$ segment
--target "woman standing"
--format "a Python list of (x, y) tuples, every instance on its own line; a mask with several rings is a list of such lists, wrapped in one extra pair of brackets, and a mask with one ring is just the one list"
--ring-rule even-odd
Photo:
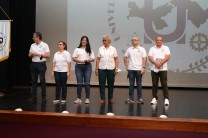
[(81, 103), (81, 96), (83, 81), (84, 81), (86, 96), (85, 104), (89, 104), (90, 103), (89, 99), (90, 93), (90, 82), (92, 70), (92, 67), (91, 62), (94, 62), (95, 56), (94, 57), (94, 53), (91, 49), (88, 37), (86, 36), (82, 36), (80, 42), (79, 47), (75, 49), (72, 57), (73, 61), (77, 62), (76, 63), (75, 68), (76, 77), (77, 81), (77, 99), (73, 102), (76, 104)]
[(100, 93), (101, 99), (100, 104), (104, 104), (105, 102), (106, 97), (105, 96), (105, 88), (106, 80), (107, 78), (108, 90), (108, 102), (111, 104), (113, 104), (113, 92), (114, 86), (115, 76), (118, 72), (118, 58), (117, 51), (114, 47), (110, 45), (111, 41), (110, 36), (108, 35), (104, 35), (103, 38), (103, 46), (100, 47), (98, 53), (98, 55), (96, 61), (96, 65), (95, 72), (99, 79), (99, 83)]
[[(70, 75), (71, 57), (70, 53), (67, 50), (67, 44), (63, 41), (59, 41), (58, 46), (59, 51), (54, 54), (54, 55), (52, 67), (52, 77), (55, 77), (56, 87), (56, 93), (55, 97), (57, 97), (52, 101), (55, 103), (59, 103), (60, 101), (60, 95), (61, 97), (61, 103), (65, 104), (64, 103), (66, 102), (67, 88), (67, 80)], [(61, 90), (62, 88), (62, 92), (61, 94)]]

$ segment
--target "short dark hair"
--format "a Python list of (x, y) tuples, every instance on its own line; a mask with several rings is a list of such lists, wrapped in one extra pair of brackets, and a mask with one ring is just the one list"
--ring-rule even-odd
[(36, 32), (32, 34), (35, 35), (41, 40), (42, 40), (42, 34), (40, 32)]
[(158, 37), (161, 37), (163, 41), (163, 36), (159, 35), (155, 37), (157, 38), (155, 39), (156, 41)]

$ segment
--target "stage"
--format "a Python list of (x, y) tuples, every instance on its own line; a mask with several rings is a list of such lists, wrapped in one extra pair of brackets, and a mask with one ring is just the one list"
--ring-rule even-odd
[[(115, 104), (111, 105), (107, 103), (103, 105), (98, 104), (100, 100), (98, 87), (91, 87), (90, 105), (83, 104), (77, 105), (72, 102), (76, 99), (76, 86), (68, 86), (67, 104), (53, 104), (53, 101), (55, 93), (55, 86), (47, 86), (47, 103), (41, 103), (40, 86), (38, 89), (38, 97), (37, 102), (28, 102), (28, 98), (30, 97), (30, 87), (17, 87), (5, 94), (5, 96), (0, 98), (0, 128), (1, 136), (8, 137), (6, 136), (27, 137), (29, 136), (34, 137), (87, 137), (91, 136), (98, 137), (136, 137), (140, 136), (145, 138), (152, 137), (169, 137), (204, 138), (208, 138), (208, 104), (207, 100), (208, 94), (206, 89), (179, 89), (173, 88), (169, 89), (170, 97), (170, 106), (164, 106), (163, 101), (162, 92), (160, 89), (158, 104), (156, 108), (150, 105), (151, 95), (151, 88), (143, 88), (143, 96), (144, 104), (141, 105), (136, 103), (132, 104), (126, 104), (125, 101), (128, 96), (128, 87), (115, 87), (114, 98)], [(116, 116), (105, 116), (109, 112), (113, 112)], [(13, 111), (17, 108), (23, 108), (22, 112)], [(163, 114), (169, 117), (164, 119), (158, 117)], [(62, 114), (61, 111), (68, 111), (70, 114)], [(83, 91), (82, 100), (85, 101), (85, 95)]]
[[(30, 87), (17, 87), (6, 93), (4, 97), (0, 98), (0, 110), (14, 110), (17, 108), (21, 108), (25, 111), (55, 112), (60, 113), (65, 110), (71, 113), (83, 114), (87, 114), (104, 115), (109, 112), (113, 112), (115, 115), (122, 116), (133, 116), (154, 117), (158, 117), (163, 114), (167, 115), (170, 118), (185, 118), (204, 119), (208, 119), (208, 103), (207, 101), (208, 93), (207, 89), (181, 89), (171, 88), (169, 89), (170, 99), (170, 105), (165, 107), (164, 105), (162, 92), (163, 91), (159, 90), (158, 97), (159, 97), (157, 107), (152, 107), (150, 104), (152, 97), (150, 88), (143, 88), (143, 98), (144, 104), (137, 104), (136, 102), (133, 104), (126, 104), (125, 101), (128, 97), (128, 87), (115, 87), (114, 92), (114, 98), (115, 104), (111, 105), (107, 103), (104, 105), (99, 104), (100, 100), (99, 91), (99, 87), (91, 87), (90, 104), (84, 104), (85, 98), (84, 88), (82, 94), (82, 99), (83, 103), (81, 105), (73, 103), (76, 98), (76, 86), (68, 86), (67, 100), (65, 104), (53, 104), (53, 100), (55, 95), (55, 86), (47, 86), (47, 103), (42, 103), (41, 96), (40, 87), (38, 87), (38, 97), (37, 102), (33, 103), (27, 102), (30, 97)], [(136, 96), (136, 88), (135, 90), (135, 98)], [(106, 93), (107, 95), (107, 88)]]

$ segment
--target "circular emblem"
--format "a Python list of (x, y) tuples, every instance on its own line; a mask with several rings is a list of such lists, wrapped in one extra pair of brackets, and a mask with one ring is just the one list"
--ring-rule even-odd
[(0, 50), (1, 52), (6, 45), (6, 38), (3, 34), (3, 33), (0, 32)]
[(205, 51), (203, 50), (207, 49), (208, 45), (208, 39), (207, 35), (206, 35), (203, 33), (195, 33), (191, 38), (189, 42), (191, 47), (196, 51)]

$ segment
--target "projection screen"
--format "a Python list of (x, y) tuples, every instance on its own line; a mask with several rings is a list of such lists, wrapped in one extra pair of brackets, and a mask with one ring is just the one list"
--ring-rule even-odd
[[(150, 47), (155, 45), (155, 36), (162, 35), (164, 40), (164, 45), (169, 46), (171, 53), (171, 58), (168, 63), (168, 85), (172, 87), (197, 87), (208, 88), (208, 24), (207, 20), (208, 16), (208, 0), (36, 0), (36, 31), (42, 32), (44, 41), (49, 45), (51, 52), (51, 58), (47, 60), (47, 67), (48, 67), (46, 75), (47, 83), (54, 83), (54, 80), (51, 76), (51, 66), (54, 54), (57, 50), (57, 44), (59, 40), (63, 40), (67, 42), (68, 46), (68, 51), (72, 54), (74, 50), (79, 44), (81, 36), (86, 35), (89, 37), (91, 46), (97, 57), (98, 47), (102, 46), (102, 36), (105, 34), (109, 34), (112, 39), (111, 45), (116, 48), (119, 56), (119, 68), (122, 70), (116, 77), (115, 85), (122, 86), (128, 86), (125, 67), (123, 61), (123, 55), (126, 50), (131, 44), (131, 37), (136, 35), (141, 38), (141, 44), (145, 49), (148, 54)], [(151, 86), (150, 63), (148, 59), (148, 62), (146, 72), (143, 76), (143, 86)], [(75, 69), (75, 63), (72, 61), (71, 75), (68, 81), (69, 84), (76, 84)], [(98, 85), (98, 78), (94, 75), (95, 63), (93, 63), (93, 70), (91, 82), (91, 85)]]

